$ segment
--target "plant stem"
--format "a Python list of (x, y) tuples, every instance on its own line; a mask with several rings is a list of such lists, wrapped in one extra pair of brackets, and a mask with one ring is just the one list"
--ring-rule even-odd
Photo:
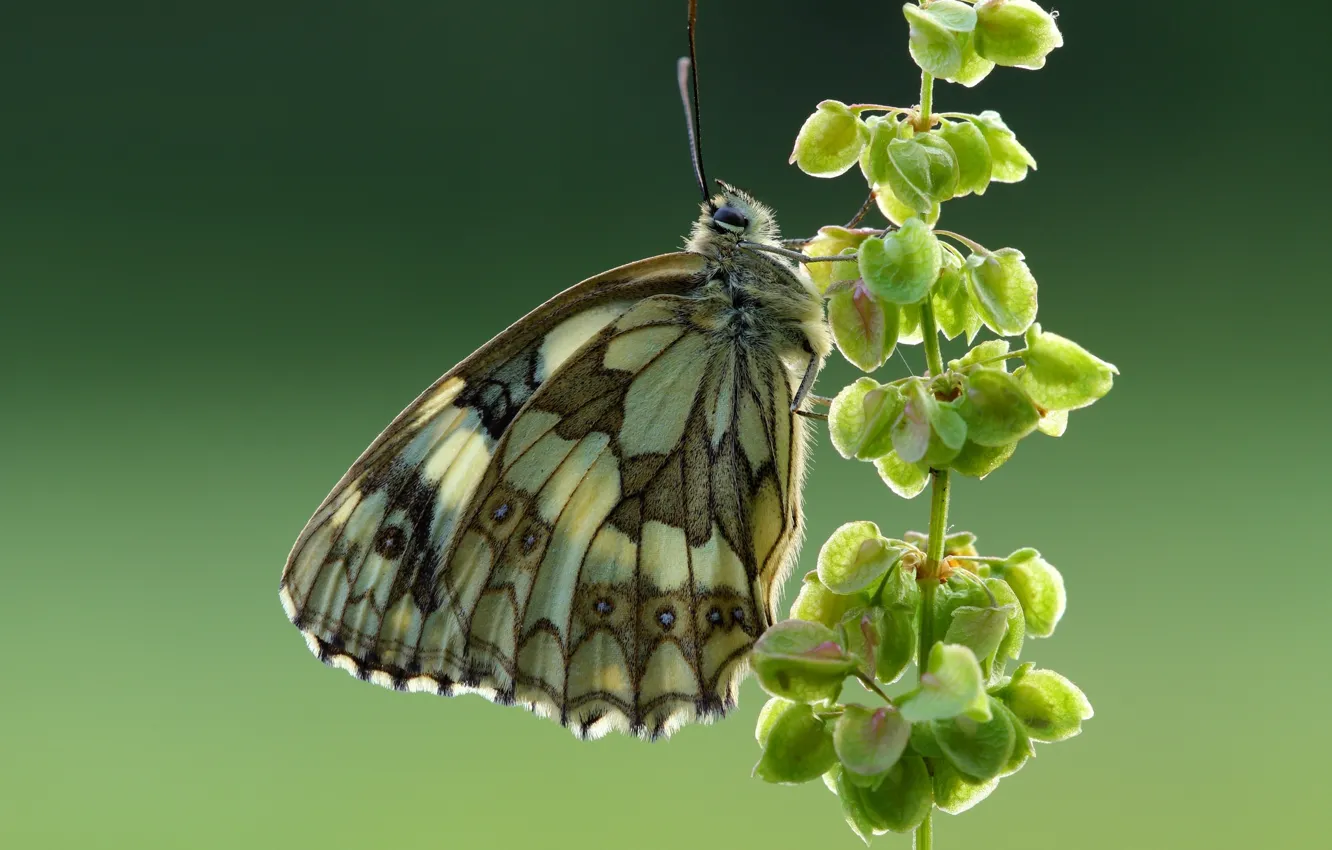
[(921, 132), (928, 131), (933, 124), (931, 114), (934, 77), (928, 73), (922, 73), (921, 82), (920, 111), (920, 117), (916, 125), (916, 129)]
[(932, 810), (916, 830), (913, 850), (932, 850), (933, 845), (932, 836)]
[[(932, 470), (931, 512), (925, 564), (918, 572), (917, 579), (921, 592), (921, 621), (917, 659), (919, 676), (924, 677), (931, 649), (935, 643), (934, 628), (934, 616), (935, 600), (947, 529), (950, 488), (950, 474), (948, 470)], [(922, 305), (922, 327), (927, 364), (932, 376), (942, 375), (943, 367), (937, 325), (930, 299), (926, 298)], [(914, 850), (933, 850), (932, 811), (915, 831)]]

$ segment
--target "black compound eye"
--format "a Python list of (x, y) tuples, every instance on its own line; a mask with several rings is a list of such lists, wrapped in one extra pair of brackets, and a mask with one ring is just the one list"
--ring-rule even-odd
[(714, 211), (712, 219), (714, 224), (725, 230), (737, 233), (743, 232), (749, 225), (747, 217), (738, 209), (727, 204)]

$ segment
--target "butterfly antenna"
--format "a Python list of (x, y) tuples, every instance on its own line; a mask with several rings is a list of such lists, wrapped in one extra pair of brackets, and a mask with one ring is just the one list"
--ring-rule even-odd
[(701, 132), (699, 117), (699, 90), (696, 55), (696, 37), (697, 0), (689, 0), (688, 9), (688, 28), (689, 56), (680, 58), (677, 63), (677, 79), (686, 117), (694, 173), (704, 201), (708, 201), (710, 197), (702, 159)]

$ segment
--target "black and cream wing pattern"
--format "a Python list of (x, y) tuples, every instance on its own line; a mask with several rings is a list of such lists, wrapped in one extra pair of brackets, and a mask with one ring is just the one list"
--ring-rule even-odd
[(718, 316), (726, 309), (704, 287), (716, 267), (688, 251), (643, 261), (595, 277), (555, 297), (453, 369), (409, 406), (361, 456), (309, 521), (290, 555), (280, 584), (284, 608), (319, 658), (383, 686), (448, 695), (469, 691), (555, 719), (587, 738), (618, 730), (659, 738), (687, 722), (721, 716), (733, 705), (750, 646), (774, 617), (775, 595), (800, 533), (800, 478), (804, 470), (803, 422), (790, 411), (803, 368), (764, 345), (740, 345)]

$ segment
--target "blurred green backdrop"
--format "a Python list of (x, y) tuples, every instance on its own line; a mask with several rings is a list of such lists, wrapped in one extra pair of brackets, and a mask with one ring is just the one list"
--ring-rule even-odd
[[(0, 844), (9, 847), (857, 847), (823, 786), (769, 787), (749, 778), (760, 692), (749, 682), (735, 717), (654, 746), (618, 737), (586, 745), (551, 723), (467, 697), (450, 701), (377, 689), (316, 663), (279, 609), (276, 584), (288, 547), (329, 487), (382, 426), (436, 376), (546, 296), (604, 268), (677, 247), (696, 210), (672, 66), (683, 47), (683, 2), (100, 3), (7, 3), (0, 32), (0, 535), (0, 636)], [(1081, 738), (1051, 749), (974, 812), (939, 821), (940, 847), (1055, 848), (1314, 846), (1326, 840), (1326, 615), (1315, 608), (1332, 590), (1317, 531), (1327, 512), (1326, 308), (1327, 68), (1313, 64), (1329, 7), (1284, 14), (1287, 5), (1072, 2), (1059, 19), (1068, 43), (1040, 74), (1000, 69), (978, 89), (940, 88), (938, 110), (998, 108), (1042, 163), (1029, 182), (948, 206), (948, 224), (993, 246), (1020, 246), (1042, 283), (1042, 322), (1121, 366), (1116, 392), (1075, 421), (1064, 440), (1034, 439), (993, 479), (960, 486), (953, 519), (995, 553), (1035, 544), (1066, 574), (1072, 607), (1055, 640), (1029, 645), (1028, 657), (1067, 673), (1090, 694), (1098, 713)], [(701, 38), (705, 135), (710, 170), (773, 203), (791, 235), (846, 218), (863, 197), (857, 177), (817, 182), (784, 164), (798, 124), (820, 98), (913, 103), (917, 85), (896, 3), (837, 18), (812, 0), (744, 4), (703, 2)], [(841, 521), (872, 518), (891, 530), (925, 525), (927, 504), (892, 498), (867, 467), (838, 461), (824, 440), (808, 486), (809, 538), (816, 545)], [(825, 372), (825, 392), (851, 376), (843, 364)]]

